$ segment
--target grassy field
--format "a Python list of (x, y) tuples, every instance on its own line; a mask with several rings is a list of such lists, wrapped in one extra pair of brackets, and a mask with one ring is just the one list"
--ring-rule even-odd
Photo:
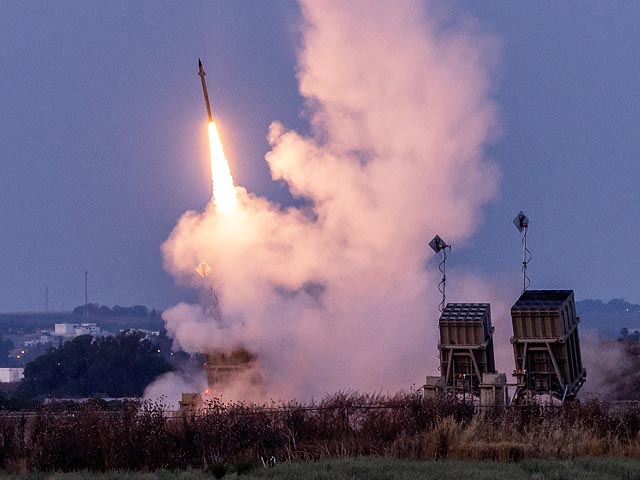
[[(454, 480), (467, 478), (477, 480), (507, 480), (534, 479), (573, 480), (578, 479), (591, 480), (640, 479), (640, 461), (621, 458), (578, 459), (570, 461), (552, 460), (534, 460), (508, 464), (491, 462), (433, 461), (405, 461), (376, 458), (360, 458), (356, 459), (282, 464), (272, 468), (258, 468), (242, 474), (232, 472), (225, 474), (224, 479), (240, 478), (244, 480), (263, 479), (286, 480), (303, 479), (326, 480), (369, 479), (373, 480), (420, 479)], [(179, 472), (160, 471), (153, 473), (128, 473), (116, 472), (97, 474), (89, 472), (65, 473), (37, 473), (26, 475), (0, 475), (0, 479), (15, 480), (78, 480), (89, 478), (100, 480), (202, 480), (215, 478), (211, 472), (188, 470)]]

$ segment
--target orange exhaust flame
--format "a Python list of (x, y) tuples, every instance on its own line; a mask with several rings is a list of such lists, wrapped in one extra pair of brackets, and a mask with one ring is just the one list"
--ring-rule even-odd
[(215, 122), (209, 122), (209, 137), (211, 157), (211, 166), (213, 189), (213, 198), (217, 209), (224, 213), (229, 213), (235, 209), (237, 205), (237, 196), (235, 187), (228, 162), (225, 156), (221, 140)]

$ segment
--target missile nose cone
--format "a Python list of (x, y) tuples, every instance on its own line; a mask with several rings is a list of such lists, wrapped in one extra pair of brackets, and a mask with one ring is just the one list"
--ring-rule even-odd
[(209, 122), (213, 122), (209, 101), (205, 78), (206, 74), (203, 67), (200, 57), (198, 60), (199, 68), (198, 76), (200, 76), (202, 85), (205, 102), (209, 120)]

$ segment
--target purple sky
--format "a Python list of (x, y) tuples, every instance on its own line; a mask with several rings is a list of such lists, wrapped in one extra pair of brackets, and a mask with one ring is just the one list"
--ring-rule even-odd
[[(184, 211), (204, 208), (210, 197), (205, 110), (197, 74), (197, 57), (204, 61), (212, 104), (236, 181), (251, 191), (285, 203), (291, 202), (285, 188), (270, 181), (265, 162), (267, 128), (272, 119), (303, 132), (307, 129), (295, 77), (297, 6), (292, 2), (98, 2), (68, 1), (63, 3), (3, 1), (0, 15), (0, 311), (43, 310), (45, 285), (49, 286), (50, 307), (69, 309), (83, 302), (83, 271), (90, 271), (90, 301), (122, 305), (143, 304), (161, 309), (193, 294), (177, 288), (163, 269), (159, 247)], [(639, 303), (637, 241), (640, 204), (640, 55), (640, 4), (629, 2), (576, 4), (572, 2), (456, 2), (455, 13), (476, 16), (482, 29), (497, 35), (503, 48), (494, 88), (504, 131), (487, 153), (502, 169), (501, 195), (487, 209), (468, 245), (455, 246), (449, 261), (453, 272), (456, 268), (519, 283), (519, 236), (511, 222), (520, 208), (531, 218), (529, 244), (534, 256), (529, 272), (535, 288), (574, 288), (577, 299), (622, 297)]]

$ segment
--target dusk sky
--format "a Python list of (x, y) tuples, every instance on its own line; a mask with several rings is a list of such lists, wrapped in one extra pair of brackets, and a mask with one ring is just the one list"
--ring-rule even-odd
[[(211, 196), (206, 112), (197, 71), (198, 57), (204, 62), (213, 110), (236, 184), (286, 206), (293, 201), (283, 182), (272, 182), (264, 156), (269, 150), (267, 130), (274, 119), (303, 134), (309, 130), (304, 101), (298, 94), (296, 52), (299, 46), (299, 9), (294, 1), (112, 2), (4, 2), (0, 9), (0, 311), (43, 311), (47, 284), (50, 309), (70, 309), (83, 303), (84, 271), (89, 270), (89, 301), (109, 305), (144, 305), (163, 309), (181, 300), (193, 300), (194, 292), (175, 286), (172, 276), (165, 272), (160, 248), (185, 210), (204, 210)], [(639, 304), (637, 239), (640, 232), (640, 158), (640, 3), (631, 2), (558, 2), (458, 1), (445, 4), (451, 18), (476, 17), (478, 30), (493, 35), (498, 51), (492, 71), (492, 96), (498, 107), (499, 126), (485, 156), (494, 161), (501, 173), (498, 196), (485, 207), (465, 245), (452, 245), (450, 282), (456, 282), (456, 272), (471, 273), (501, 285), (520, 284), (520, 236), (511, 221), (521, 209), (530, 217), (529, 246), (533, 256), (529, 271), (533, 288), (574, 288), (576, 299), (621, 297)], [(436, 257), (426, 268), (437, 269)]]

